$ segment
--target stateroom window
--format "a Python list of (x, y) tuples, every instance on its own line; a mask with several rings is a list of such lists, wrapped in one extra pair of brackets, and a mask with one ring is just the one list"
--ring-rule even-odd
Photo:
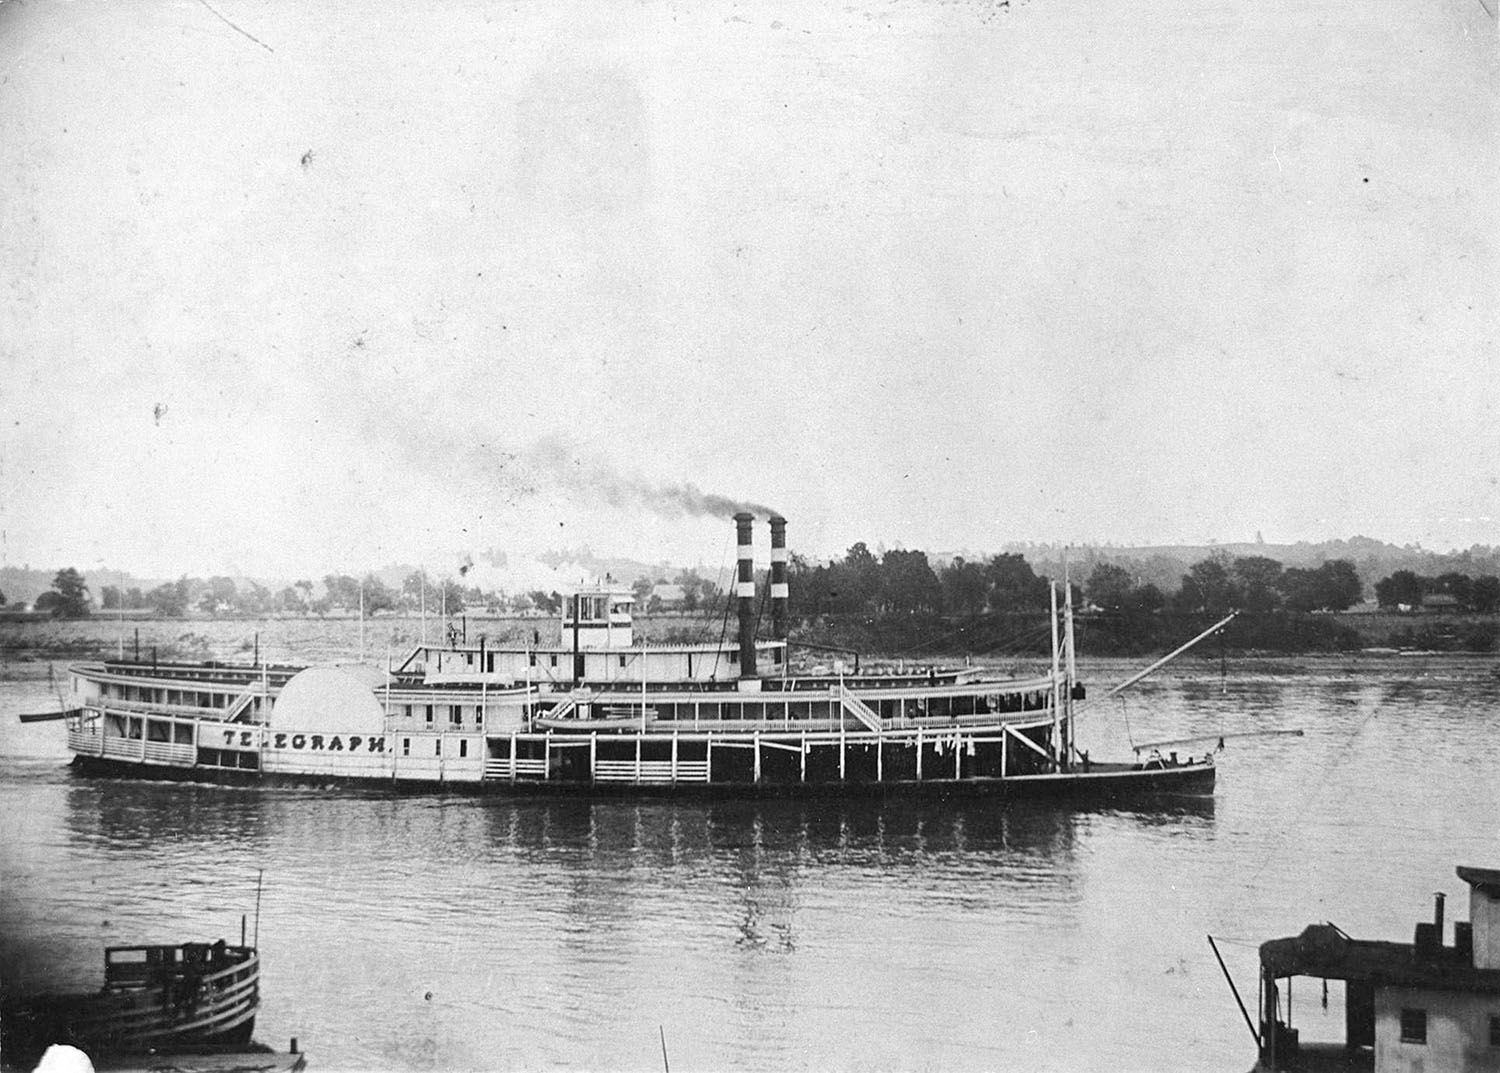
[(410, 738), (402, 738), (402, 756), (410, 756)]
[(454, 704), (450, 706), (450, 722), (454, 725), (460, 725), (462, 721), (462, 705)]
[(475, 711), (475, 720), (476, 726), (483, 726), (484, 722), (484, 710), (482, 706), (476, 706)]
[(556, 653), (550, 656), (550, 666), (554, 668), (558, 666)]
[(529, 658), (529, 665), (533, 667), (537, 666), (537, 660), (535, 651), (528, 654)]
[(1427, 1010), (1418, 1008), (1402, 1008), (1400, 1022), (1400, 1040), (1404, 1043), (1423, 1044), (1427, 1043)]
[(463, 758), (467, 757), (468, 751), (467, 747), (468, 745), (467, 739), (462, 739), (459, 743), (459, 757)]
[(425, 707), (425, 721), (430, 725), (434, 720), (434, 706), (428, 703)]
[(626, 665), (626, 656), (622, 654), (619, 657), (619, 666), (623, 669)]
[(435, 740), (435, 756), (442, 756), (442, 739)]

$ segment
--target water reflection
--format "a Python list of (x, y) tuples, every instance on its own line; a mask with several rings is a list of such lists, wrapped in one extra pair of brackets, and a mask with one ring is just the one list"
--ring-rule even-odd
[(707, 860), (736, 860), (756, 866), (770, 860), (811, 867), (833, 864), (885, 868), (952, 853), (1020, 862), (1030, 858), (1059, 859), (1070, 851), (1078, 818), (1103, 812), (1132, 817), (1147, 826), (1214, 817), (1213, 797), (1172, 797), (1114, 806), (1072, 807), (1064, 803), (987, 800), (944, 802), (908, 799), (673, 801), (664, 800), (516, 799), (461, 796), (386, 796), (355, 792), (299, 791), (74, 777), (64, 791), (63, 817), (70, 840), (78, 846), (129, 855), (232, 847), (254, 853), (290, 841), (403, 844), (420, 858), (452, 850), (455, 839), (477, 835), (468, 853), (509, 855), (604, 873), (652, 867), (688, 867)]
[(204, 844), (246, 846), (263, 844), (265, 836), (265, 808), (261, 793), (255, 790), (106, 779), (92, 780), (77, 775), (67, 790), (64, 813), (67, 830), (77, 844), (109, 852), (137, 853), (144, 850), (163, 851), (175, 846), (190, 849)]

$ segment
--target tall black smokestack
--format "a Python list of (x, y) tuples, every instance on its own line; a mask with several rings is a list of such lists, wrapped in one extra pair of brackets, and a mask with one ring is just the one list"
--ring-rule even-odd
[(752, 527), (754, 516), (746, 511), (733, 515), (737, 526), (738, 562), (737, 582), (740, 672), (741, 678), (753, 678), (756, 674), (756, 657), (754, 639), (754, 609), (755, 587), (753, 569)]
[(769, 521), (771, 536), (770, 590), (772, 611), (773, 633), (776, 640), (785, 641), (788, 635), (787, 618), (789, 591), (787, 577), (786, 519), (779, 515), (772, 515)]

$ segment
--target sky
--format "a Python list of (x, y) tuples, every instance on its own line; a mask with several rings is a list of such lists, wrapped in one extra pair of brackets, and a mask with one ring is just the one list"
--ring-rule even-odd
[(793, 548), (820, 557), (857, 542), (943, 551), (1033, 542), (1191, 543), (1369, 537), (1439, 549), (1500, 543), (1497, 39), (1491, 0), (1334, 4), (1321, 0), (1081, 2), (551, 2), (390, 5), (369, 0), (0, 0), (0, 524), (4, 565), (287, 577), (419, 562), (438, 569), (495, 548), (514, 566), (563, 547), (678, 564), (732, 560), (734, 507), (786, 514)]

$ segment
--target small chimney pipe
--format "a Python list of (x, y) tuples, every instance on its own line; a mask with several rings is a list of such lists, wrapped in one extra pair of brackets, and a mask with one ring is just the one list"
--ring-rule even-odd
[(738, 600), (738, 636), (740, 667), (740, 677), (753, 678), (756, 674), (756, 657), (754, 639), (754, 609), (755, 587), (753, 572), (752, 528), (754, 516), (746, 511), (734, 515), (737, 529), (737, 578), (736, 593)]
[(1440, 949), (1444, 944), (1445, 934), (1444, 930), (1445, 918), (1445, 894), (1441, 892), (1435, 892), (1434, 923), (1434, 929), (1436, 936), (1436, 944)]
[(772, 613), (773, 635), (776, 640), (785, 641), (788, 635), (787, 620), (789, 593), (787, 576), (788, 560), (786, 541), (786, 519), (779, 515), (772, 515), (769, 521), (771, 535), (770, 592)]

